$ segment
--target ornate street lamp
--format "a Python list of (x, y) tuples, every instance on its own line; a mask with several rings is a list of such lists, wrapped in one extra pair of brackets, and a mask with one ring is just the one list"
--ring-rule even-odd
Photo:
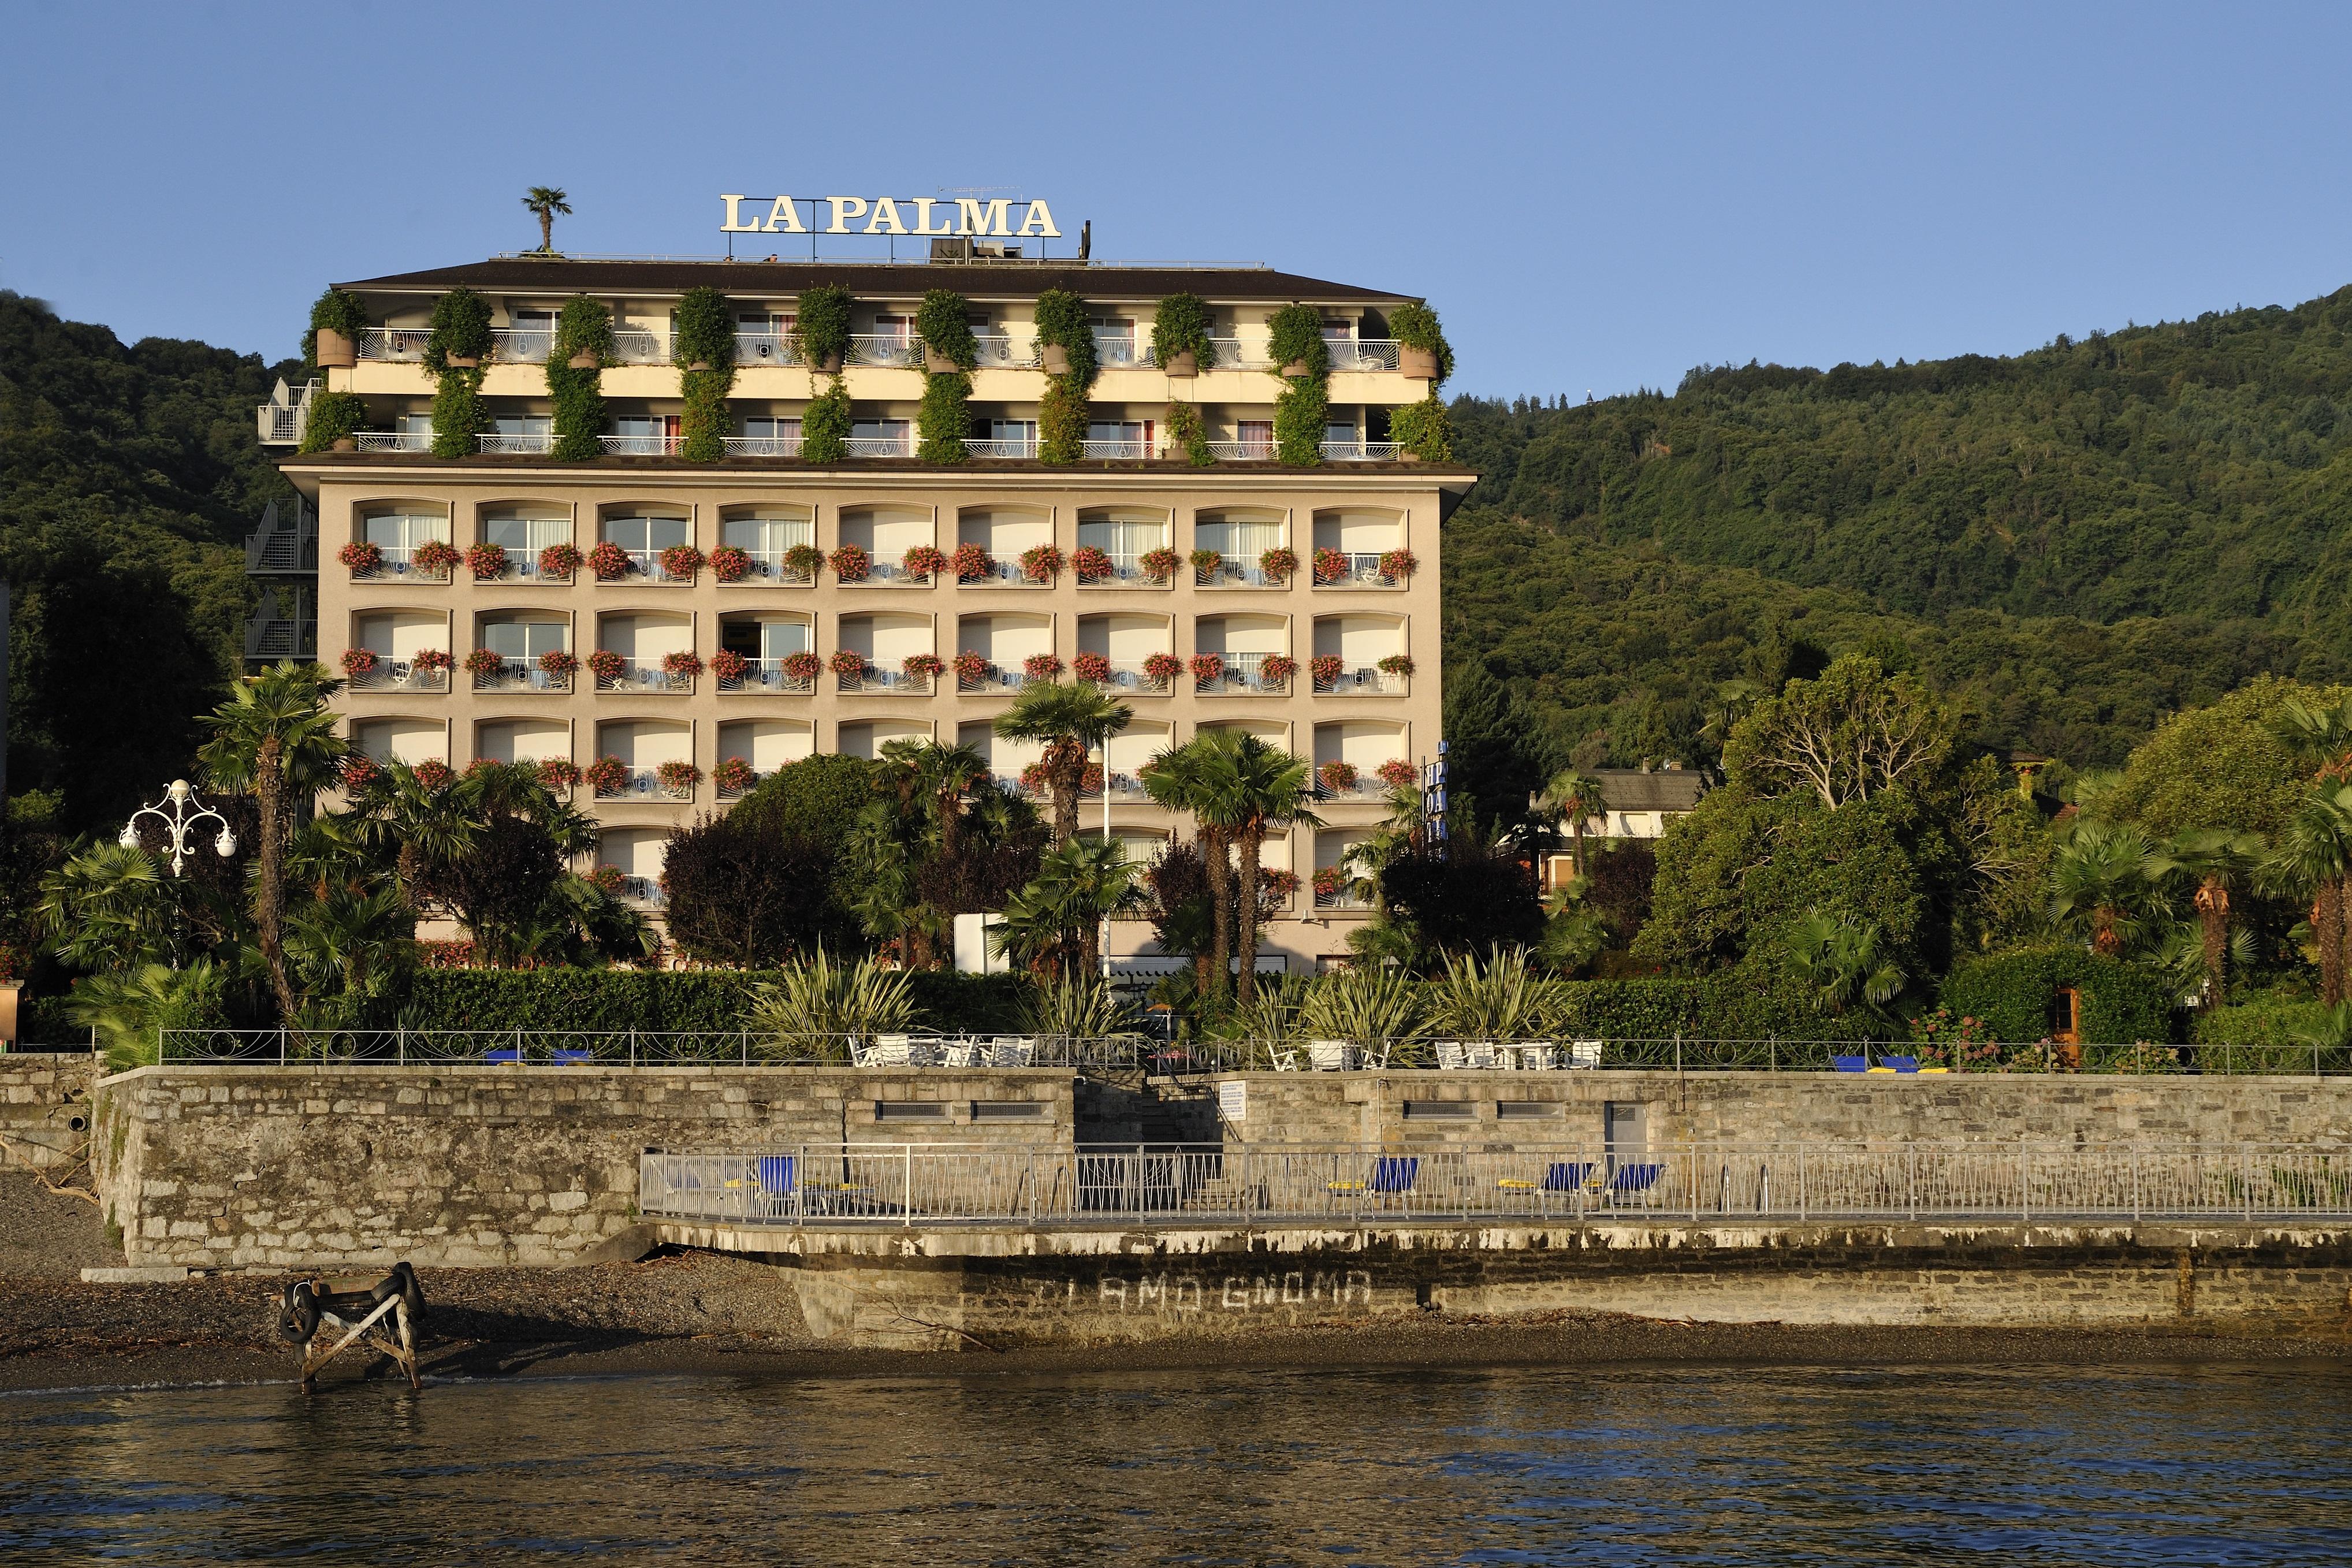
[(185, 780), (174, 780), (169, 787), (163, 800), (133, 812), (118, 840), (124, 848), (137, 848), (140, 844), (139, 823), (142, 818), (152, 817), (162, 825), (171, 853), (170, 866), (174, 877), (182, 875), (190, 831), (207, 817), (220, 826), (213, 845), (217, 854), (225, 859), (234, 854), (238, 843), (224, 817), (194, 800), (193, 789)]

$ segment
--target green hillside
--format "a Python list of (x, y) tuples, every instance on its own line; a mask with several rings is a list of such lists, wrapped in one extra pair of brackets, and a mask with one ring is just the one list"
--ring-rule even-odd
[(1522, 775), (1566, 761), (1710, 756), (1706, 723), (1722, 683), (1750, 675), (1792, 639), (1837, 650), (1871, 643), (1971, 702), (1976, 740), (2039, 750), (2081, 764), (2115, 764), (2166, 713), (2210, 700), (2262, 671), (2334, 680), (2352, 663), (2352, 288), (2294, 308), (2264, 308), (2066, 340), (2021, 355), (1882, 366), (1698, 368), (1670, 395), (1646, 393), (1578, 405), (1462, 399), (1454, 403), (1457, 453), (1486, 476), (1447, 530), (1447, 661), (1467, 706), (1453, 733), (1492, 761), (1478, 715), (1501, 715), (1508, 765), (1472, 787), (1498, 802)]

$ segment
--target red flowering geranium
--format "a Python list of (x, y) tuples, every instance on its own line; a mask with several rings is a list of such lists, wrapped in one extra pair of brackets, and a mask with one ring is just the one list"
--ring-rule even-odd
[(1338, 866), (1318, 868), (1313, 878), (1313, 885), (1318, 901), (1328, 900), (1338, 896), (1347, 885), (1349, 879), (1345, 868)]
[(412, 663), (415, 669), (421, 672), (434, 672), (446, 671), (453, 667), (453, 657), (448, 652), (434, 649), (417, 651), (413, 656)]
[(600, 681), (608, 683), (620, 679), (627, 669), (627, 661), (616, 652), (599, 648), (588, 656), (586, 663), (593, 674)]
[(662, 666), (666, 674), (689, 680), (702, 673), (703, 661), (691, 651), (680, 650), (665, 654)]
[(541, 784), (552, 790), (568, 790), (582, 781), (582, 768), (567, 758), (551, 758), (540, 760), (538, 764), (538, 776)]
[(341, 666), (348, 676), (357, 677), (372, 672), (378, 664), (378, 655), (373, 651), (363, 648), (352, 648), (344, 651), (341, 657)]
[(928, 680), (940, 675), (946, 666), (936, 654), (925, 653), (907, 656), (902, 662), (902, 673), (910, 679)]
[(568, 651), (561, 649), (544, 651), (539, 658), (540, 668), (552, 677), (567, 678), (578, 669), (579, 664), (577, 657)]
[(633, 565), (629, 553), (614, 541), (606, 540), (598, 543), (587, 556), (587, 566), (599, 581), (618, 581), (627, 575)]
[(804, 685), (814, 680), (823, 668), (823, 663), (815, 653), (804, 651), (787, 654), (780, 666), (786, 680)]
[(428, 790), (438, 789), (447, 785), (457, 776), (446, 762), (437, 758), (425, 758), (412, 765), (411, 771), (417, 782)]
[(740, 679), (749, 667), (750, 661), (743, 655), (733, 651), (722, 649), (715, 653), (709, 663), (712, 674), (723, 681)]
[(1113, 678), (1112, 664), (1108, 655), (1097, 652), (1082, 652), (1076, 655), (1073, 664), (1073, 673), (1078, 680), (1106, 684)]
[(1097, 547), (1082, 546), (1076, 550), (1070, 559), (1070, 564), (1078, 580), (1082, 582), (1096, 581), (1111, 577), (1116, 570), (1109, 555)]
[(1182, 559), (1174, 549), (1162, 547), (1145, 552), (1139, 559), (1139, 568), (1148, 579), (1155, 582), (1167, 583), (1171, 578)]
[(870, 573), (870, 558), (863, 548), (853, 545), (844, 545), (835, 550), (827, 559), (839, 582), (864, 581)]
[(1302, 885), (1300, 877), (1294, 872), (1262, 867), (1259, 877), (1261, 901), (1277, 906), (1286, 905)]
[(1342, 580), (1349, 574), (1348, 557), (1339, 549), (1331, 548), (1319, 548), (1314, 551), (1313, 570), (1315, 580), (1318, 583), (1328, 583)]
[(918, 545), (908, 549), (902, 559), (902, 570), (907, 577), (928, 580), (945, 570), (948, 565), (948, 558), (934, 546)]
[(702, 778), (701, 770), (690, 761), (674, 759), (660, 763), (656, 769), (656, 777), (664, 789), (674, 794), (688, 793)]
[(1409, 760), (1395, 758), (1382, 763), (1376, 771), (1377, 777), (1392, 788), (1406, 788), (1417, 786), (1420, 781), (1419, 770)]
[(340, 561), (356, 574), (369, 574), (380, 570), (382, 563), (382, 552), (380, 547), (371, 541), (357, 541), (344, 545), (339, 552)]
[(628, 787), (632, 772), (628, 765), (616, 756), (606, 755), (589, 764), (583, 771), (583, 779), (599, 797), (618, 794)]
[(495, 651), (486, 648), (477, 648), (469, 653), (464, 662), (464, 666), (469, 674), (478, 676), (488, 676), (499, 674), (504, 668), (504, 657)]
[(1267, 578), (1278, 581), (1286, 581), (1295, 574), (1299, 564), (1296, 553), (1288, 549), (1277, 547), (1263, 552), (1259, 559), (1260, 570)]
[(1205, 685), (1220, 682), (1225, 674), (1225, 664), (1222, 656), (1215, 653), (1198, 653), (1190, 662), (1190, 667), (1196, 683)]
[(1176, 678), (1184, 669), (1183, 662), (1170, 652), (1149, 654), (1143, 662), (1143, 671), (1146, 677), (1154, 684), (1163, 686)]
[(730, 795), (739, 794), (750, 789), (757, 780), (756, 771), (748, 760), (740, 757), (730, 757), (721, 760), (713, 770), (712, 779), (719, 792)]
[(1311, 680), (1318, 690), (1328, 690), (1337, 685), (1346, 669), (1345, 659), (1338, 655), (1319, 655), (1311, 659), (1309, 666)]
[(959, 544), (950, 559), (950, 564), (958, 582), (981, 581), (994, 577), (996, 564), (985, 549), (975, 543)]
[(1024, 674), (1029, 681), (1048, 682), (1057, 679), (1065, 666), (1056, 655), (1049, 653), (1038, 653), (1027, 656), (1024, 662)]
[(677, 580), (690, 581), (697, 576), (704, 562), (702, 552), (691, 544), (677, 544), (661, 550), (658, 559), (664, 576)]
[(472, 577), (478, 581), (502, 577), (508, 569), (508, 555), (503, 546), (487, 542), (478, 542), (467, 550), (466, 563)]
[(1414, 673), (1415, 664), (1410, 655), (1398, 653), (1384, 657), (1378, 662), (1377, 667), (1385, 674), (1402, 677), (1409, 677)]
[(1298, 666), (1296, 660), (1286, 655), (1274, 654), (1266, 657), (1260, 662), (1259, 672), (1262, 680), (1268, 683), (1286, 682), (1297, 674)]
[(1322, 764), (1317, 769), (1318, 776), (1327, 789), (1334, 793), (1349, 792), (1357, 789), (1360, 775), (1355, 765), (1343, 760), (1335, 759)]
[(782, 558), (782, 569), (785, 575), (803, 580), (813, 580), (817, 570), (824, 565), (825, 558), (814, 545), (799, 544), (787, 548)]
[(1411, 576), (1417, 568), (1417, 559), (1412, 551), (1402, 548), (1384, 551), (1380, 558), (1380, 569), (1382, 576), (1392, 580), (1401, 580)]
[(966, 650), (960, 653), (951, 662), (960, 685), (976, 685), (985, 678), (991, 667), (990, 660), (975, 651)]
[(722, 547), (710, 552), (708, 562), (718, 580), (724, 583), (740, 581), (751, 570), (751, 561), (748, 551), (736, 547)]
[(345, 791), (355, 794), (365, 789), (381, 776), (381, 771), (374, 760), (363, 754), (355, 754), (346, 758), (340, 768), (341, 782)]
[(569, 579), (577, 571), (583, 561), (581, 553), (575, 545), (566, 542), (544, 547), (539, 554), (538, 564), (541, 575), (551, 579)]
[(600, 864), (584, 879), (600, 891), (609, 895), (619, 894), (625, 884), (625, 875), (616, 865)]
[(848, 680), (855, 680), (862, 677), (867, 666), (867, 662), (862, 654), (853, 650), (843, 649), (835, 652), (828, 661), (828, 666), (836, 675)]
[(1057, 548), (1050, 544), (1033, 547), (1023, 552), (1018, 560), (1024, 577), (1032, 582), (1048, 583), (1054, 580), (1064, 568), (1065, 560)]
[(415, 548), (411, 555), (412, 564), (419, 572), (436, 575), (446, 575), (460, 563), (462, 557), (453, 544), (436, 538), (426, 540)]

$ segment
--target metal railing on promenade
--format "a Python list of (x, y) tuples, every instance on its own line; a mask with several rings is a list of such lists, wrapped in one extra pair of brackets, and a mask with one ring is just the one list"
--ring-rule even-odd
[(1169, 1225), (1402, 1220), (1836, 1219), (1890, 1221), (2122, 1219), (2249, 1220), (2352, 1217), (2352, 1151), (2245, 1145), (2138, 1146), (2008, 1144), (1679, 1146), (1646, 1151), (1580, 1145), (1477, 1147), (1383, 1145), (1056, 1148), (878, 1143), (787, 1145), (730, 1154), (648, 1152), (641, 1155), (639, 1207), (646, 1216), (763, 1226), (834, 1222)]
[[(1165, 1078), (1235, 1071), (1637, 1071), (1852, 1072), (1875, 1076), (2078, 1073), (2095, 1075), (2352, 1076), (2352, 1049), (2315, 1045), (2025, 1044), (2001, 1048), (1998, 1057), (1946, 1069), (1906, 1042), (1712, 1040), (1695, 1037), (1501, 1040), (1163, 1040), (1146, 1034), (1074, 1038), (914, 1033), (782, 1038), (751, 1028), (730, 1031), (337, 1029), (162, 1030), (159, 1060), (174, 1063), (489, 1063), (523, 1066), (807, 1065), (973, 1066), (1033, 1065), (1093, 1071), (1137, 1071)], [(1025, 1041), (1033, 1061), (1013, 1061)]]

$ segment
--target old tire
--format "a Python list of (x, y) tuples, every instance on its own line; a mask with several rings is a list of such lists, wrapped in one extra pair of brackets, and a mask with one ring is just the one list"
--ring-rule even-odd
[(283, 1294), (278, 1331), (289, 1342), (297, 1345), (305, 1344), (315, 1335), (320, 1320), (320, 1313), (315, 1291), (310, 1281), (298, 1281), (289, 1284)]
[(422, 1290), (412, 1265), (404, 1260), (397, 1263), (372, 1292), (372, 1303), (379, 1305), (394, 1295), (402, 1296), (404, 1309), (413, 1324), (421, 1318), (425, 1303)]

